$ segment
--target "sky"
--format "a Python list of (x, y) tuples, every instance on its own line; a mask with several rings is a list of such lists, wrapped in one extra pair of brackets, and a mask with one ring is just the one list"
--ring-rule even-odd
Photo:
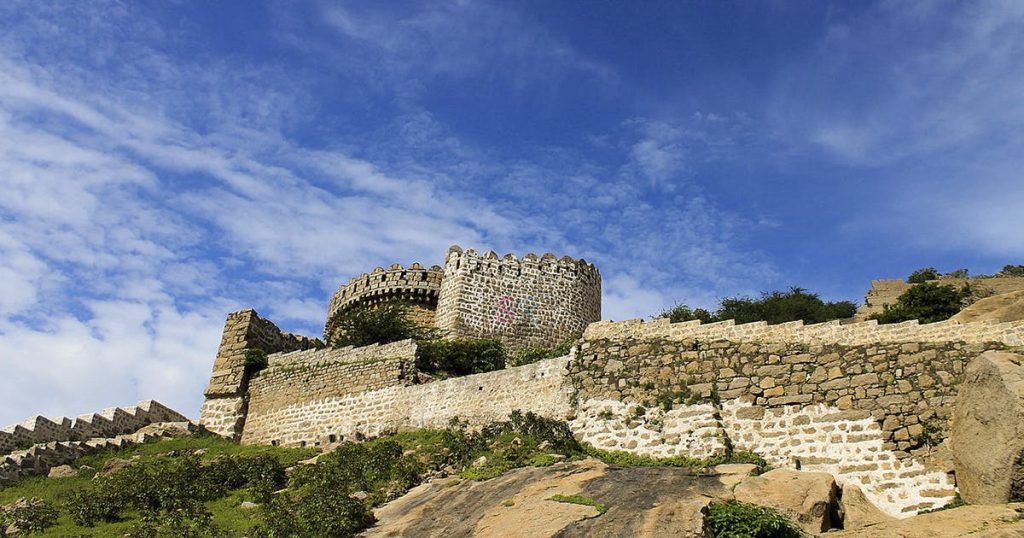
[(37, 414), (70, 416), (153, 398), (196, 418), (227, 312), (251, 307), (289, 332), (320, 335), (329, 296), (352, 276), (394, 263), (440, 264), (449, 245), (519, 254), (549, 252), (590, 260), (602, 271), (604, 319), (648, 317), (677, 302), (708, 307), (724, 297), (802, 286), (830, 300), (862, 300), (872, 278), (901, 278), (920, 267), (988, 273), (1024, 259), (1024, 2), (650, 1), (230, 2), (58, 2), (9, 0), (0, 4), (0, 426)]

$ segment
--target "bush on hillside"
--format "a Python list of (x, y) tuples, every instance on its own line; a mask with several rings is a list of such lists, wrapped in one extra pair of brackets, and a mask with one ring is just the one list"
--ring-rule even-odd
[(1017, 277), (1024, 277), (1024, 265), (1005, 265), (1002, 269), (998, 274), (998, 276)]
[(805, 535), (798, 526), (781, 513), (773, 509), (735, 501), (712, 504), (709, 509), (706, 521), (711, 534), (716, 538), (799, 538)]
[(507, 352), (502, 341), (491, 339), (468, 339), (458, 338), (441, 340), (423, 340), (418, 342), (416, 362), (418, 369), (425, 372), (445, 376), (460, 376), (488, 372), (505, 368)]
[(940, 273), (933, 267), (928, 267), (919, 269), (911, 273), (907, 279), (907, 283), (923, 283), (931, 280), (935, 280), (940, 277)]
[[(195, 504), (224, 497), (230, 490), (257, 484), (271, 491), (283, 486), (285, 477), (284, 468), (277, 459), (267, 455), (247, 456), (227, 456), (203, 463), (198, 456), (189, 454), (177, 456), (160, 456), (134, 463), (115, 473), (98, 479), (87, 487), (71, 493), (67, 503), (67, 510), (78, 525), (91, 527), (100, 522), (117, 521), (125, 511), (134, 510), (150, 517), (149, 527), (158, 527), (163, 524), (162, 516), (184, 511), (194, 515), (198, 514)], [(138, 532), (147, 532), (143, 525)]]
[(59, 510), (41, 498), (30, 498), (22, 499), (7, 507), (0, 507), (0, 533), (13, 524), (21, 533), (30, 534), (43, 531), (55, 525), (59, 516)]
[(676, 304), (676, 305), (662, 312), (658, 317), (667, 318), (673, 323), (688, 321), (698, 320), (704, 323), (710, 323), (716, 321), (715, 315), (711, 312), (702, 308), (696, 308), (692, 309), (688, 306), (684, 304)]
[(333, 347), (353, 346), (357, 347), (374, 344), (384, 344), (409, 339), (424, 340), (438, 338), (437, 330), (420, 326), (410, 317), (411, 307), (404, 302), (390, 301), (373, 307), (357, 308), (340, 313), (334, 319), (338, 335), (330, 342)]
[(870, 319), (877, 319), (881, 324), (894, 323), (918, 319), (921, 323), (931, 323), (948, 319), (962, 310), (972, 293), (971, 287), (966, 285), (958, 289), (951, 285), (944, 285), (931, 282), (915, 285), (898, 298), (895, 304), (885, 306), (883, 312), (872, 315)]
[(806, 323), (816, 323), (852, 317), (856, 312), (856, 306), (850, 301), (828, 302), (821, 300), (817, 294), (809, 293), (804, 288), (794, 287), (786, 292), (775, 291), (764, 294), (759, 298), (734, 297), (721, 300), (719, 307), (712, 313), (702, 309), (691, 309), (685, 305), (681, 304), (661, 313), (659, 317), (666, 317), (675, 322), (697, 319), (705, 323), (733, 319), (737, 324), (761, 321), (773, 324), (802, 320)]

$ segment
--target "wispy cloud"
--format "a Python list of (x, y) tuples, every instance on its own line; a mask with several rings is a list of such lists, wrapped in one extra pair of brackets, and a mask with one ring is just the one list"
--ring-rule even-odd
[[(0, 220), (0, 391), (14, 401), (0, 409), (0, 424), (34, 412), (73, 413), (154, 397), (194, 415), (214, 357), (225, 313), (252, 305), (290, 329), (317, 334), (329, 293), (350, 276), (391, 262), (437, 263), (450, 243), (514, 252), (548, 251), (585, 257), (599, 264), (604, 276), (608, 317), (646, 315), (681, 298), (703, 305), (717, 294), (773, 278), (773, 268), (762, 256), (736, 246), (750, 224), (680, 177), (693, 178), (692, 165), (714, 159), (733, 144), (736, 121), (708, 115), (682, 120), (625, 120), (606, 132), (581, 133), (576, 140), (503, 154), (464, 138), (414, 100), (379, 121), (387, 127), (371, 141), (372, 124), (331, 129), (317, 125), (322, 104), (310, 101), (311, 89), (324, 80), (286, 62), (252, 65), (210, 55), (185, 58), (168, 53), (194, 30), (164, 27), (129, 5), (112, 3), (102, 17), (83, 7), (65, 15), (32, 5), (17, 13), (20, 24), (0, 39)], [(435, 4), (407, 15), (322, 8), (340, 37), (307, 40), (332, 59), (348, 53), (367, 70), (383, 58), (389, 82), (409, 82), (440, 76), (483, 77), (500, 70), (526, 84), (541, 84), (553, 73), (575, 72), (607, 81), (615, 75), (510, 9), (485, 3)], [(362, 77), (362, 91), (380, 82), (380, 74), (346, 64), (346, 77)], [(599, 158), (578, 148), (604, 138), (611, 151)], [(327, 131), (313, 141), (294, 133), (299, 126)]]

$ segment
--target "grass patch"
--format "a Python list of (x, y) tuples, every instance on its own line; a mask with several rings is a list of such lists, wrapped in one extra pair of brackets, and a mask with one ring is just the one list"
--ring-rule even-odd
[(609, 465), (624, 467), (672, 467), (689, 468), (698, 471), (705, 471), (717, 465), (743, 463), (757, 465), (757, 475), (767, 471), (769, 467), (766, 461), (759, 455), (753, 452), (737, 451), (709, 458), (694, 458), (683, 456), (676, 456), (664, 458), (658, 458), (639, 455), (623, 451), (610, 451), (599, 449), (590, 445), (584, 445), (583, 448), (586, 455), (596, 458)]
[(594, 500), (593, 498), (588, 496), (579, 494), (571, 495), (566, 495), (556, 494), (548, 499), (556, 502), (581, 505), (594, 507), (598, 512), (599, 515), (604, 514), (607, 510), (607, 506)]

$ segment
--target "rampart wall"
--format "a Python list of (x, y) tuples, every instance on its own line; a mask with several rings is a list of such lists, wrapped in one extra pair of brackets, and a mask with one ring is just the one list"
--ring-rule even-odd
[[(858, 308), (856, 319), (865, 320), (873, 314), (882, 312), (885, 305), (896, 303), (898, 297), (915, 285), (900, 279), (881, 279), (871, 281), (871, 287), (865, 296), (865, 303)], [(976, 289), (975, 296), (979, 298), (1016, 291), (1024, 290), (1024, 277), (995, 276), (997, 277), (963, 279), (959, 278), (942, 278), (930, 281), (935, 283), (960, 287), (967, 283)]]
[(671, 455), (708, 456), (724, 451), (725, 439), (736, 449), (757, 451), (774, 465), (830, 472), (842, 482), (858, 484), (879, 507), (896, 516), (944, 505), (955, 492), (946, 468), (928, 468), (929, 454), (946, 435), (957, 385), (966, 363), (987, 349), (1020, 349), (1024, 342), (1024, 323), (955, 323), (878, 325), (873, 322), (844, 325), (836, 323), (809, 325), (794, 323), (779, 325), (687, 322), (672, 324), (664, 320), (645, 322), (638, 320), (619, 323), (603, 322), (589, 327), (569, 368), (580, 408), (573, 426), (584, 440), (601, 448), (660, 456)]
[(332, 296), (328, 308), (324, 336), (328, 341), (335, 336), (337, 315), (352, 308), (373, 306), (390, 300), (399, 300), (409, 304), (415, 321), (424, 326), (434, 326), (436, 322), (434, 313), (437, 307), (443, 271), (440, 266), (425, 268), (417, 262), (407, 267), (395, 264), (386, 269), (377, 266), (370, 274), (365, 273), (352, 279), (344, 285)]
[[(571, 389), (565, 370), (568, 358), (553, 359), (525, 366), (417, 385), (407, 385), (390, 377), (400, 370), (394, 366), (401, 361), (382, 351), (381, 357), (390, 356), (375, 363), (367, 372), (370, 377), (379, 380), (368, 384), (369, 390), (364, 392), (323, 388), (311, 378), (311, 394), (296, 393), (280, 394), (268, 405), (258, 402), (262, 398), (254, 394), (242, 441), (246, 443), (297, 445), (306, 446), (376, 436), (387, 433), (420, 428), (444, 428), (454, 416), (477, 426), (506, 419), (513, 410), (528, 410), (553, 418), (566, 419), (571, 413)], [(253, 381), (254, 389), (262, 383), (258, 378)], [(347, 370), (340, 366), (336, 370), (339, 374)]]
[(271, 322), (262, 318), (252, 309), (230, 313), (226, 320), (221, 343), (216, 356), (210, 381), (205, 393), (206, 399), (200, 413), (200, 420), (211, 431), (231, 437), (236, 437), (240, 434), (245, 415), (246, 395), (248, 384), (248, 374), (245, 367), (245, 354), (247, 350), (258, 349), (268, 354), (298, 350), (323, 348), (325, 343), (318, 339), (285, 333)]
[(872, 501), (892, 515), (907, 515), (946, 504), (955, 492), (949, 468), (936, 464), (930, 454), (944, 438), (958, 383), (967, 362), (987, 349), (1024, 349), (1024, 323), (909, 323), (881, 326), (874, 322), (779, 325), (650, 321), (592, 323), (570, 356), (484, 374), (417, 384), (413, 341), (351, 349), (318, 349), (271, 354), (268, 368), (248, 379), (248, 406), (241, 411), (242, 442), (293, 445), (316, 445), (422, 427), (443, 427), (455, 416), (479, 425), (504, 419), (515, 409), (566, 419), (579, 439), (600, 448), (656, 456), (709, 457), (732, 449), (756, 451), (776, 466), (820, 470), (834, 474), (841, 483), (858, 484)]
[(527, 347), (550, 346), (582, 332), (588, 324), (599, 320), (601, 315), (601, 282), (598, 270), (584, 260), (574, 260), (568, 257), (557, 258), (549, 253), (539, 257), (529, 253), (521, 259), (510, 254), (500, 258), (492, 251), (479, 256), (474, 250), (451, 247), (446, 258), (437, 313), (437, 327), (452, 334), (465, 337), (501, 339), (511, 351)]

